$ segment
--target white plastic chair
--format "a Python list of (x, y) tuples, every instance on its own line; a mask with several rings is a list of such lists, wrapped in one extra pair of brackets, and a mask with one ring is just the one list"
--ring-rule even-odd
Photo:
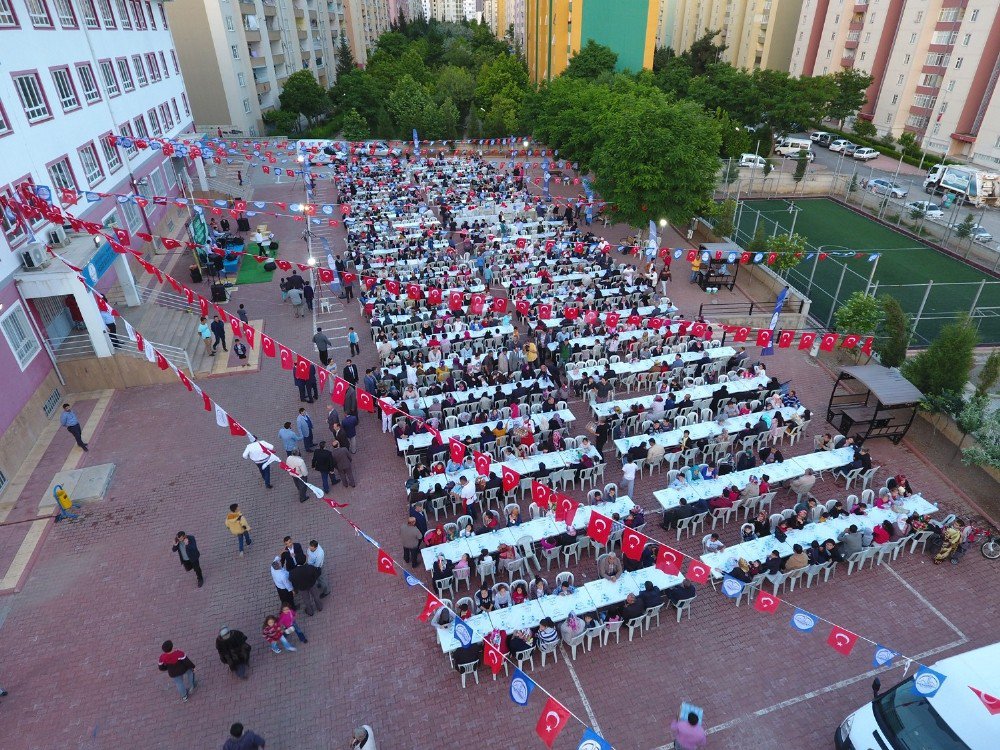
[(466, 688), (466, 679), (468, 675), (472, 675), (475, 679), (476, 684), (479, 684), (478, 672), (477, 669), (479, 661), (475, 661), (458, 665), (459, 670), (461, 677), (462, 687)]
[(691, 607), (695, 597), (689, 597), (691, 598), (684, 599), (679, 602), (671, 602), (671, 604), (676, 610), (676, 619), (679, 624), (685, 612), (690, 620), (691, 614)]

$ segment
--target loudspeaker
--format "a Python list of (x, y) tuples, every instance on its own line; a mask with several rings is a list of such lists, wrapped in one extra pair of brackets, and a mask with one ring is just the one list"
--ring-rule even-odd
[(243, 217), (237, 218), (237, 228), (238, 232), (250, 232), (250, 227), (249, 220)]
[(263, 267), (265, 271), (272, 272), (276, 270), (277, 266), (274, 260), (269, 260), (265, 262)]
[(216, 283), (211, 285), (211, 296), (212, 302), (228, 302), (228, 297), (225, 285), (221, 283)]

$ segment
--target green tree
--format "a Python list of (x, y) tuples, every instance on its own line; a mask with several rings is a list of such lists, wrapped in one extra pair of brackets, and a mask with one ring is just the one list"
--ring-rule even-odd
[(734, 200), (729, 199), (718, 203), (712, 202), (709, 208), (706, 212), (706, 217), (712, 222), (715, 234), (721, 237), (731, 237), (734, 230), (734, 221), (737, 205)]
[(519, 114), (520, 110), (519, 102), (503, 94), (496, 94), (493, 98), (483, 117), (483, 127), (484, 135), (488, 137), (506, 137), (517, 134), (520, 124)]
[(659, 99), (652, 97), (624, 97), (621, 104), (603, 113), (599, 121), (600, 140), (594, 154), (592, 166), (597, 175), (595, 188), (611, 205), (614, 216), (638, 227), (650, 218), (666, 217), (675, 224), (686, 224), (699, 210), (714, 191), (721, 140), (718, 123), (703, 113), (696, 103), (690, 102), (668, 103), (661, 94)]
[(524, 62), (510, 54), (504, 54), (483, 65), (477, 76), (474, 97), (474, 105), (487, 110), (493, 105), (494, 96), (501, 94), (519, 106), (528, 90), (528, 71)]
[(981, 370), (977, 379), (976, 392), (979, 395), (989, 395), (1000, 378), (1000, 352), (993, 351), (986, 360)]
[(839, 122), (842, 129), (844, 120), (856, 114), (867, 101), (865, 92), (871, 85), (874, 79), (868, 73), (852, 68), (847, 68), (839, 71), (831, 76), (836, 88), (836, 94), (829, 102), (826, 109), (826, 116)]
[(290, 135), (299, 130), (299, 114), (278, 109), (276, 110), (268, 110), (263, 113), (263, 120), (272, 134), (281, 135)]
[(658, 73), (666, 67), (672, 59), (676, 59), (676, 54), (672, 48), (668, 47), (659, 47), (654, 50), (652, 69), (654, 73)]
[(597, 43), (592, 39), (588, 39), (585, 45), (570, 60), (562, 75), (573, 78), (582, 78), (592, 80), (596, 80), (604, 76), (613, 73), (618, 60), (618, 55), (611, 48)]
[(914, 134), (908, 131), (903, 131), (897, 140), (899, 144), (902, 148), (904, 153), (912, 158), (920, 159), (922, 152), (920, 146)]
[(955, 422), (962, 433), (962, 438), (957, 448), (961, 448), (969, 434), (973, 434), (982, 429), (986, 421), (989, 398), (985, 395), (977, 393), (969, 399), (955, 417)]
[(350, 46), (346, 40), (346, 35), (341, 37), (337, 52), (336, 77), (338, 81), (345, 75), (357, 69), (357, 65)]
[(877, 299), (860, 291), (855, 291), (835, 312), (836, 329), (841, 332), (863, 335), (874, 333), (883, 317), (883, 305)]
[(1000, 409), (994, 409), (985, 416), (979, 428), (973, 431), (972, 435), (977, 444), (963, 450), (963, 463), (967, 465), (974, 465), (1000, 469)]
[(662, 66), (658, 69), (654, 66), (654, 79), (656, 86), (666, 93), (670, 94), (679, 99), (687, 97), (689, 84), (693, 76), (690, 60), (685, 57), (674, 56), (665, 60)]
[(397, 132), (407, 136), (415, 128), (422, 137), (431, 138), (426, 134), (427, 116), (428, 111), (436, 111), (433, 101), (424, 88), (406, 73), (399, 81), (389, 96), (388, 109), (397, 127)]
[(789, 235), (784, 233), (780, 233), (766, 238), (766, 253), (776, 253), (775, 262), (770, 266), (779, 273), (793, 268), (799, 264), (805, 255), (807, 243), (806, 238), (798, 234)]
[(707, 29), (705, 34), (694, 42), (683, 55), (689, 62), (694, 75), (703, 75), (712, 64), (719, 62), (723, 53), (728, 47), (724, 44), (716, 44), (714, 40), (721, 34), (721, 30), (712, 31)]
[(809, 164), (808, 157), (808, 152), (805, 150), (801, 150), (796, 159), (796, 164), (792, 179), (797, 183), (801, 182), (805, 175)]
[(942, 327), (938, 335), (926, 350), (905, 362), (901, 373), (926, 395), (932, 396), (939, 395), (946, 391), (961, 392), (968, 380), (973, 364), (973, 351), (978, 341), (978, 335), (967, 315), (957, 322)]
[(463, 115), (467, 114), (475, 93), (475, 79), (469, 71), (452, 65), (447, 65), (438, 72), (435, 88), (435, 100), (440, 104), (450, 98)]
[(716, 118), (719, 122), (722, 142), (720, 153), (720, 157), (725, 159), (732, 158), (738, 159), (744, 153), (752, 153), (751, 137), (748, 131), (732, 119), (727, 112), (720, 109), (716, 111)]
[(343, 138), (349, 141), (361, 141), (371, 139), (371, 132), (368, 124), (356, 109), (351, 108), (343, 114), (342, 125), (342, 134)]
[(908, 316), (897, 299), (888, 295), (883, 295), (878, 298), (882, 308), (882, 320), (877, 330), (876, 349), (882, 364), (887, 367), (900, 367), (905, 361), (910, 338), (910, 322)]
[(852, 125), (852, 131), (861, 138), (868, 139), (872, 139), (877, 135), (877, 131), (874, 125), (868, 120), (858, 117), (856, 117)]
[(614, 96), (606, 86), (597, 85), (588, 81), (560, 76), (549, 83), (543, 84), (538, 93), (526, 97), (524, 104), (525, 118), (531, 125), (531, 132), (537, 140), (559, 151), (560, 155), (580, 164), (582, 169), (588, 169), (600, 139), (598, 122), (602, 114), (610, 108)]
[(302, 115), (311, 123), (318, 116), (329, 110), (329, 98), (310, 70), (301, 70), (293, 73), (287, 79), (279, 96), (280, 105), (282, 110)]
[(354, 69), (341, 76), (329, 93), (335, 111), (343, 114), (350, 109), (355, 109), (365, 120), (370, 128), (379, 135), (386, 137), (391, 134), (378, 132), (378, 123), (385, 120), (385, 104), (389, 92), (382, 87), (381, 83), (364, 70)]
[(969, 240), (976, 225), (976, 221), (975, 216), (971, 213), (969, 213), (962, 222), (959, 223), (955, 228), (955, 233), (959, 239), (965, 241)]
[(437, 116), (440, 125), (442, 138), (451, 139), (456, 138), (459, 134), (459, 125), (461, 116), (458, 108), (449, 96), (440, 104)]
[(768, 246), (768, 237), (766, 231), (763, 226), (758, 226), (753, 237), (746, 248), (752, 255), (763, 254), (767, 252)]

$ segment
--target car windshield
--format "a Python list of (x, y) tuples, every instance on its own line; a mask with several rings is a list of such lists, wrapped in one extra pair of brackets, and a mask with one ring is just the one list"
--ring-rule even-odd
[(912, 689), (913, 682), (911, 678), (893, 688), (871, 704), (880, 728), (890, 740), (895, 750), (969, 750), (968, 746), (959, 739), (925, 698), (918, 695)]

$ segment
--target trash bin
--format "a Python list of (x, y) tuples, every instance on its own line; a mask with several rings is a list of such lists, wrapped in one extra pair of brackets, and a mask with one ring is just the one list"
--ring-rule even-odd
[(194, 264), (189, 266), (189, 270), (192, 282), (197, 283), (202, 282), (203, 278), (201, 271), (198, 265)]

